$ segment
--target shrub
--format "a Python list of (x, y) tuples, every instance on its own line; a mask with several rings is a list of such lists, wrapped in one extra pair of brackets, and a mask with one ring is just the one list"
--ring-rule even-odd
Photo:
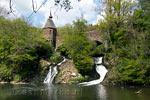
[(60, 54), (59, 52), (57, 52), (53, 53), (54, 54), (50, 57), (50, 61), (54, 64), (56, 64), (62, 61), (63, 59), (63, 58)]
[(149, 81), (149, 77), (150, 77), (149, 75), (150, 69), (148, 64), (141, 59), (136, 60), (132, 59), (123, 58), (121, 59), (120, 60), (117, 65), (117, 70), (119, 73), (120, 82), (127, 83), (134, 83), (139, 84), (148, 83)]

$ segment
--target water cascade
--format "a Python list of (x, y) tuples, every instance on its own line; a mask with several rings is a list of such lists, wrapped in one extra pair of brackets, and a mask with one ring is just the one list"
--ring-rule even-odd
[(100, 84), (104, 79), (108, 71), (105, 67), (105, 66), (102, 65), (102, 61), (103, 57), (97, 57), (96, 59), (95, 57), (96, 71), (100, 76), (100, 78), (99, 79), (88, 82), (79, 83), (79, 85), (89, 86), (92, 85)]
[(55, 66), (50, 66), (50, 68), (48, 74), (44, 80), (44, 83), (52, 83), (53, 81), (53, 80), (58, 73), (57, 67), (61, 65), (62, 63), (66, 61), (66, 58), (64, 58), (62, 62), (59, 63)]

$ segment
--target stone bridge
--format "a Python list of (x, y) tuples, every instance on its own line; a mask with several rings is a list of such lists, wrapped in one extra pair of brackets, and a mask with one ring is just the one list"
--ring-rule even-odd
[(91, 30), (93, 31), (89, 31), (85, 32), (87, 33), (87, 38), (93, 41), (96, 41), (98, 43), (102, 43), (102, 40), (101, 35), (99, 30)]
[(98, 30), (91, 30), (93, 31), (89, 31), (85, 32), (87, 33), (87, 38), (93, 41), (97, 41), (102, 42), (101, 35), (100, 36), (100, 31)]
[[(85, 32), (87, 33), (87, 38), (91, 40), (96, 42), (98, 45), (103, 43), (102, 40), (101, 35), (99, 30), (91, 30), (93, 31), (89, 31)], [(56, 38), (56, 48), (62, 44), (62, 40), (61, 36), (58, 35)]]

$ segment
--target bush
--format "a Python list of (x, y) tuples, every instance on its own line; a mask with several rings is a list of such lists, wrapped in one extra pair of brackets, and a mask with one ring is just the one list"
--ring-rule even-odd
[(76, 55), (73, 59), (75, 66), (82, 75), (88, 75), (89, 72), (92, 71), (94, 65), (94, 61), (93, 58), (85, 54), (85, 55), (80, 54), (76, 54)]
[(0, 65), (0, 81), (8, 81), (8, 82), (12, 80), (13, 80), (13, 72), (12, 68), (8, 68), (7, 66), (3, 64), (4, 65)]
[(102, 43), (101, 45), (94, 47), (93, 53), (92, 56), (96, 56), (99, 55), (97, 56), (104, 54), (105, 53), (104, 46)]
[(76, 78), (72, 80), (73, 83), (77, 83), (87, 81), (88, 77), (89, 76), (86, 76), (82, 77)]
[(57, 52), (53, 53), (54, 54), (50, 57), (50, 61), (54, 64), (56, 64), (62, 61), (63, 59), (63, 58), (60, 54), (59, 52)]
[(13, 80), (16, 81), (21, 81), (22, 79), (20, 75), (17, 74), (15, 75)]
[(62, 45), (57, 48), (57, 52), (60, 52), (61, 55), (66, 57), (70, 58), (71, 54), (70, 54), (68, 49), (67, 48), (63, 43)]
[(120, 82), (131, 84), (132, 83), (140, 84), (147, 83), (149, 83), (150, 81), (149, 82), (150, 77), (149, 75), (150, 70), (150, 66), (145, 62), (143, 61), (145, 60), (140, 59), (136, 60), (132, 59), (123, 58), (121, 59), (120, 60), (117, 65), (117, 71), (119, 72), (118, 76), (119, 74)]

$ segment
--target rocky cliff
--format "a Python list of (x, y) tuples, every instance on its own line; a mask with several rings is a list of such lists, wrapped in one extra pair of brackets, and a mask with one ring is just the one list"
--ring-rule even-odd
[(59, 69), (59, 75), (58, 73), (55, 79), (54, 83), (65, 83), (70, 84), (74, 82), (76, 79), (76, 81), (81, 78), (82, 78), (82, 77), (81, 73), (80, 75), (77, 69), (75, 67), (75, 65), (74, 65), (72, 60), (68, 60), (65, 62), (60, 66), (59, 65), (58, 71)]

